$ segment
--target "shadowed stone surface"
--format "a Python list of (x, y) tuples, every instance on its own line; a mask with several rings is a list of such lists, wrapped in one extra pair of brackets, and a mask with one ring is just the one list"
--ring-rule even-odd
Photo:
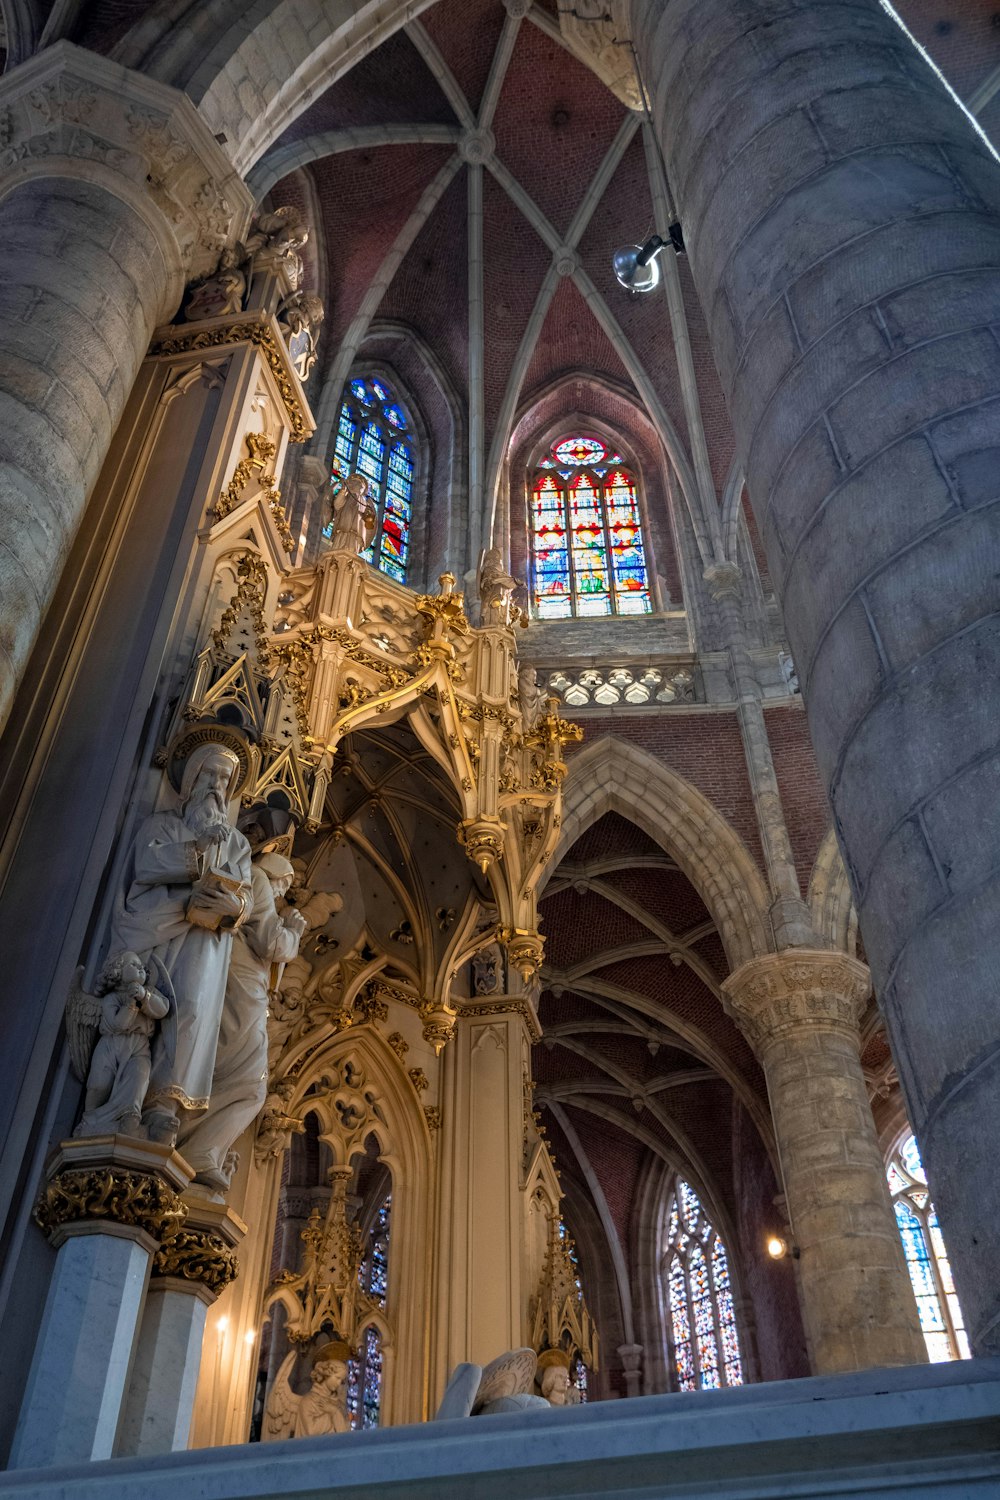
[(932, 1182), (975, 1348), (1000, 1349), (1000, 1258), (995, 1231), (1000, 1200), (992, 1146), (978, 1124), (997, 1114), (1000, 891), (993, 788), (1000, 656), (997, 444), (1000, 166), (906, 36), (874, 0), (677, 0), (658, 6), (635, 0), (633, 27), (716, 356), (808, 708), (812, 734), (859, 907), (861, 925), (911, 1113)]

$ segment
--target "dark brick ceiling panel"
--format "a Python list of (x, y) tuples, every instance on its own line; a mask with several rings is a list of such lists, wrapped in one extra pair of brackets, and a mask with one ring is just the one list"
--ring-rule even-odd
[(643, 295), (629, 293), (618, 284), (611, 267), (614, 250), (628, 243), (641, 244), (654, 227), (645, 156), (641, 135), (637, 132), (591, 220), (579, 248), (584, 266), (656, 387), (657, 392), (683, 443), (687, 444), (687, 431), (666, 301), (660, 289)]
[(488, 77), (492, 58), (504, 24), (505, 12), (500, 0), (440, 0), (437, 4), (421, 14), (420, 21), (437, 46), (454, 75), (473, 111), (477, 113)]
[(613, 347), (570, 278), (564, 278), (559, 283), (545, 319), (534, 354), (522, 385), (522, 400), (527, 400), (558, 376), (576, 370), (589, 370), (631, 387), (631, 379)]
[[(341, 153), (314, 164), (313, 171), (323, 215), (330, 274), (327, 319), (331, 344), (342, 337), (393, 241), (419, 200), (421, 193), (450, 154), (446, 146), (409, 146), (378, 150)], [(282, 184), (277, 184), (271, 197), (281, 203)]]
[(530, 194), (560, 234), (566, 232), (586, 189), (595, 174), (625, 116), (625, 108), (588, 69), (529, 22), (521, 26), (504, 83), (493, 127), (500, 159)]
[(611, 1215), (623, 1247), (628, 1246), (631, 1215), (641, 1164), (648, 1148), (615, 1126), (585, 1111), (570, 1105), (566, 1107), (566, 1112), (578, 1136), (604, 1192)]
[(639, 921), (596, 893), (577, 894), (573, 889), (566, 889), (544, 899), (542, 910), (546, 943), (546, 963), (558, 968), (566, 968), (600, 952), (629, 944), (653, 940), (652, 935)]
[(78, 26), (71, 38), (76, 44), (107, 55), (135, 24), (151, 10), (147, 0), (96, 0), (83, 7)]
[(379, 308), (378, 317), (406, 322), (424, 338), (446, 369), (461, 400), (467, 401), (468, 383), (467, 185), (465, 172), (460, 170), (410, 249)]
[(571, 847), (564, 858), (571, 862), (584, 862), (613, 855), (644, 854), (663, 855), (664, 851), (655, 841), (633, 823), (617, 813), (611, 812), (605, 814), (588, 828)]
[(282, 141), (301, 139), (321, 131), (380, 124), (456, 124), (455, 115), (440, 87), (409, 38), (401, 31), (393, 34), (375, 50), (369, 53), (290, 125), (281, 137)]
[(684, 873), (640, 868), (610, 871), (597, 876), (603, 883), (620, 891), (662, 923), (679, 938), (711, 919), (702, 899)]
[(545, 245), (489, 172), (484, 172), (484, 372), (486, 445), (488, 450), (514, 359), (551, 258)]

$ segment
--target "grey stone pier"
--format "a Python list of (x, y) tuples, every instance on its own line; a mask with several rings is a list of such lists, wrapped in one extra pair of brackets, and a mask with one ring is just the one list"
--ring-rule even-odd
[(1000, 167), (976, 129), (890, 14), (869, 0), (631, 0), (631, 26), (754, 505), (774, 578), (897, 1066), (930, 1179), (975, 1350), (1000, 1351), (1000, 1177), (984, 1121), (1000, 1113), (1000, 860), (997, 836), (1000, 698), (1000, 437)]
[(231, 230), (242, 227), (252, 201), (209, 129), (187, 97), (62, 40), (0, 80), (0, 116), (6, 122), (0, 159), (0, 251), (6, 271), (0, 294), (0, 614), (0, 729), (6, 719), (14, 692), (155, 326), (176, 311), (186, 279), (211, 269)]
[(798, 1273), (803, 1314), (814, 1372), (821, 1375), (926, 1362), (915, 1300), (892, 1207), (860, 1059), (859, 1023), (871, 990), (867, 967), (842, 953), (799, 949), (748, 960), (723, 984), (724, 1005), (743, 1030), (765, 1072)]

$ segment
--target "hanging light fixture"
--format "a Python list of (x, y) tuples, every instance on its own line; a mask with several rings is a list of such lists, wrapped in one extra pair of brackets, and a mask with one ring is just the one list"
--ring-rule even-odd
[(679, 255), (685, 253), (683, 234), (679, 220), (674, 215), (664, 159), (653, 125), (646, 88), (639, 67), (638, 59), (633, 43), (629, 42), (645, 118), (654, 142), (662, 176), (665, 202), (670, 220), (666, 239), (655, 233), (648, 238), (643, 245), (626, 245), (615, 251), (612, 260), (612, 266), (617, 280), (622, 287), (634, 293), (643, 293), (653, 290), (659, 282), (660, 270), (657, 259), (661, 251), (669, 246)]

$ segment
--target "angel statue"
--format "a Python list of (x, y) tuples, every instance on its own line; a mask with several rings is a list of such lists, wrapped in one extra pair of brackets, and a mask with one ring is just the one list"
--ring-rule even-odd
[(284, 1358), (267, 1401), (263, 1423), (262, 1440), (267, 1441), (298, 1437), (315, 1437), (346, 1432), (352, 1428), (347, 1411), (345, 1391), (348, 1375), (348, 1345), (340, 1340), (332, 1340), (321, 1347), (314, 1356), (308, 1393), (299, 1396), (292, 1389), (289, 1377), (298, 1352), (294, 1349)]
[(522, 1348), (501, 1354), (484, 1368), (472, 1363), (460, 1363), (452, 1374), (434, 1420), (530, 1411), (548, 1410), (551, 1402), (531, 1392), (538, 1362), (532, 1348)]
[(345, 477), (333, 498), (332, 507), (333, 527), (330, 544), (332, 549), (360, 554), (372, 543), (377, 525), (377, 509), (368, 495), (368, 480), (364, 475), (356, 472)]
[(86, 1083), (85, 1111), (74, 1135), (89, 1136), (117, 1133), (137, 1137), (146, 1136), (141, 1123), (141, 1110), (150, 1081), (151, 1059), (150, 1039), (155, 1026), (170, 1011), (168, 998), (146, 985), (147, 971), (138, 955), (126, 949), (109, 957), (99, 975), (96, 998), (75, 987), (67, 1006), (66, 1025), (72, 1063), (77, 1076)]

